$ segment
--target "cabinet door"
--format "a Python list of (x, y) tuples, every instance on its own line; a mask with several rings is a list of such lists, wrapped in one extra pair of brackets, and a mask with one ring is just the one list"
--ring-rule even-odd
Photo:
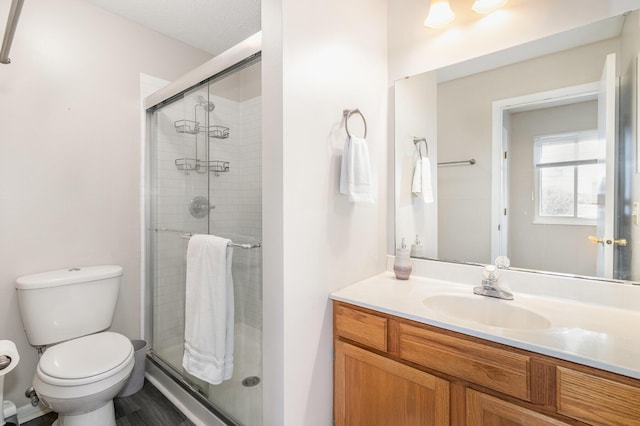
[(552, 418), (482, 393), (468, 388), (466, 392), (467, 418), (467, 426), (507, 426), (530, 425), (542, 426), (549, 425), (568, 425), (568, 424)]
[(340, 426), (423, 426), (433, 425), (440, 426), (449, 424), (449, 385), (447, 381), (346, 343), (336, 340), (335, 345), (334, 388), (334, 405), (335, 425)]

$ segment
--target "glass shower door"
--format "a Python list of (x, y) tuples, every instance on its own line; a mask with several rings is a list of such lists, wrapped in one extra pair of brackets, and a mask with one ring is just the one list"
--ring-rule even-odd
[[(226, 417), (229, 424), (261, 425), (262, 421), (262, 259), (260, 244), (262, 234), (261, 125), (260, 62), (253, 61), (225, 76), (211, 80), (189, 90), (151, 111), (150, 172), (150, 205), (149, 214), (151, 223), (149, 275), (150, 279), (152, 359), (158, 360), (177, 380), (187, 385), (217, 413)], [(232, 271), (234, 288), (234, 366), (232, 378), (216, 385), (207, 383), (189, 374), (183, 369), (186, 272), (186, 258), (189, 236), (197, 233), (218, 235), (239, 244), (233, 251)]]

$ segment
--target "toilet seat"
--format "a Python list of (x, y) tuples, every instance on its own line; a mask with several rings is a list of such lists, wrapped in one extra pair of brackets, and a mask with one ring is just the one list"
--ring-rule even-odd
[(128, 367), (134, 355), (133, 347), (129, 339), (120, 334), (111, 332), (103, 332), (67, 341), (51, 347), (42, 355), (37, 368), (37, 376), (44, 382), (58, 386), (76, 386), (99, 381), (117, 374), (122, 370)]

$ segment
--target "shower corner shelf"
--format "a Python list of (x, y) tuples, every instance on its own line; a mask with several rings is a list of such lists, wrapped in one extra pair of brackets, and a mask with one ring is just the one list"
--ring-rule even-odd
[(229, 137), (229, 128), (224, 126), (218, 125), (211, 125), (213, 126), (209, 126), (209, 137), (212, 138), (221, 139), (225, 139)]
[(208, 134), (210, 138), (221, 139), (226, 139), (229, 137), (230, 131), (229, 127), (218, 125), (203, 126), (202, 127), (198, 121), (186, 120), (178, 120), (173, 123), (177, 133), (196, 135), (197, 134)]
[(189, 134), (197, 134), (201, 132), (200, 126), (199, 122), (195, 121), (187, 120), (178, 120), (173, 123), (175, 128), (178, 133)]
[(199, 161), (199, 166), (212, 172), (213, 172), (217, 177), (219, 173), (229, 172), (229, 161), (224, 161), (214, 160), (212, 161)]
[(214, 173), (217, 177), (219, 173), (229, 172), (230, 167), (230, 163), (227, 161), (214, 160), (210, 161), (199, 160), (194, 158), (177, 158), (175, 161), (175, 165), (178, 170), (183, 171), (188, 174), (189, 171), (195, 171), (199, 173), (205, 173), (207, 170)]
[(177, 158), (175, 161), (175, 165), (178, 170), (187, 172), (190, 171), (197, 171), (199, 166), (198, 165), (199, 161), (193, 158)]

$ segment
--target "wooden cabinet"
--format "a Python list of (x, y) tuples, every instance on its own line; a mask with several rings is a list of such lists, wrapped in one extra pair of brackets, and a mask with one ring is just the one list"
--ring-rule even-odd
[(447, 381), (352, 345), (339, 341), (335, 345), (335, 423), (339, 426), (384, 426), (388, 425), (401, 426), (436, 426), (449, 424), (449, 385)]
[(336, 425), (352, 426), (361, 425), (416, 425), (506, 426), (519, 425), (640, 425), (640, 380), (631, 378), (542, 355), (339, 302), (334, 302), (334, 340), (335, 346), (334, 409)]

